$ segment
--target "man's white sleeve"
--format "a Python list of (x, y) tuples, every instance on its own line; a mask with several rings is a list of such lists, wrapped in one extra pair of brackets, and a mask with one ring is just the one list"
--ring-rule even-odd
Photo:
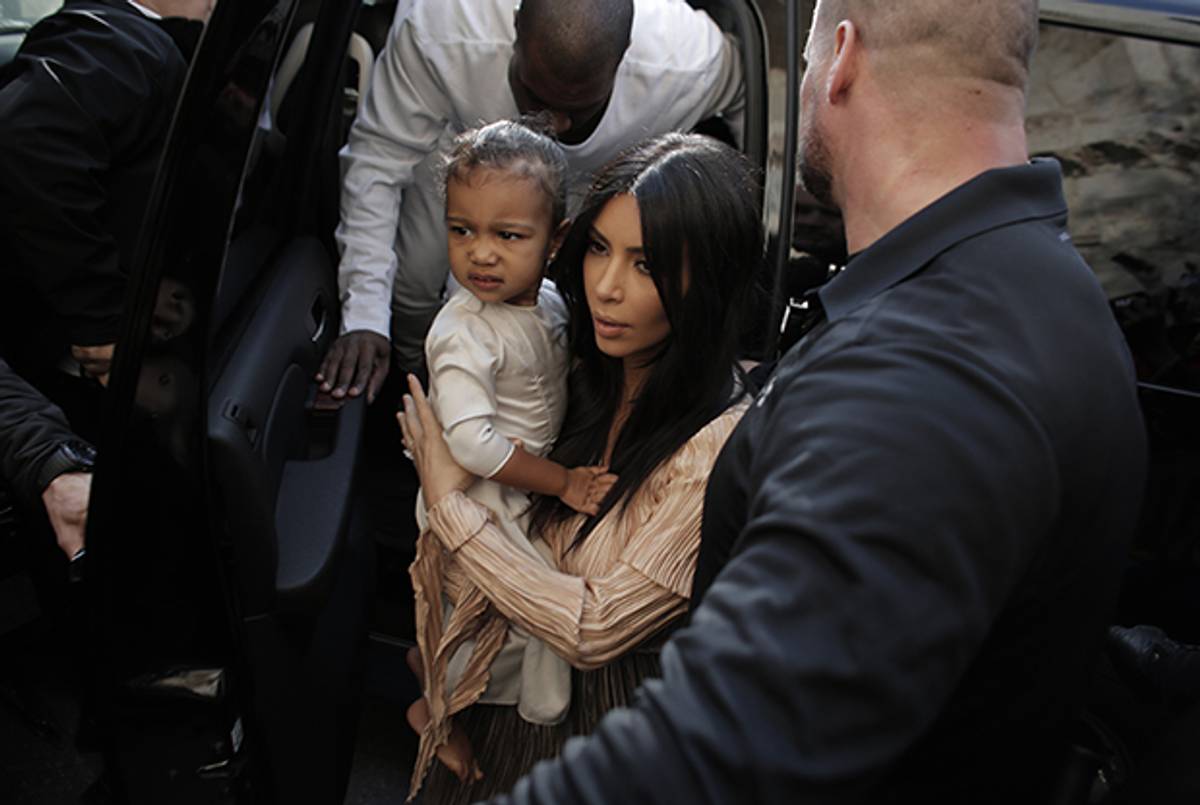
[(717, 115), (721, 116), (730, 127), (739, 144), (744, 144), (745, 89), (741, 51), (736, 38), (729, 34), (724, 34), (707, 72), (705, 84), (707, 91), (702, 105), (705, 111), (701, 119)]
[(338, 281), (343, 311), (342, 332), (364, 329), (389, 337), (391, 293), (397, 266), (394, 244), (404, 188), (412, 184), (414, 167), (434, 149), (451, 111), (441, 79), (422, 47), (410, 16), (398, 13), (384, 48), (373, 69), (371, 81), (347, 143), (340, 153), (344, 175), (337, 240), (341, 253)]

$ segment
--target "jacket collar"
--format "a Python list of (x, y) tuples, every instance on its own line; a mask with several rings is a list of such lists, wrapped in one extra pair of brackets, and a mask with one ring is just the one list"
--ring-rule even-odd
[(1059, 163), (1052, 159), (1036, 159), (1025, 165), (989, 170), (970, 180), (921, 210), (889, 232), (851, 260), (846, 269), (820, 289), (819, 296), (827, 319), (832, 322), (846, 315), (878, 294), (904, 281), (943, 253), (961, 242), (990, 230), (1024, 221), (1066, 216), (1067, 210), (1062, 191), (1062, 178)]

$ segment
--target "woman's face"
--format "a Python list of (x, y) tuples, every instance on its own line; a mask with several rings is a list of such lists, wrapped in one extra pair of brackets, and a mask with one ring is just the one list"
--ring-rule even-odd
[(594, 221), (583, 266), (584, 285), (597, 345), (604, 354), (625, 360), (648, 359), (671, 332), (667, 316), (645, 260), (639, 209), (635, 197), (629, 193), (613, 197), (603, 208)]

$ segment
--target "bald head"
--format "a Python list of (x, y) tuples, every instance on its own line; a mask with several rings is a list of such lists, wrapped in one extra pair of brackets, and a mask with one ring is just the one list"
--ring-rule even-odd
[(544, 65), (566, 80), (588, 80), (599, 70), (614, 72), (629, 44), (633, 17), (633, 0), (522, 0), (516, 15), (518, 44), (522, 48), (536, 48)]
[(1024, 91), (1028, 80), (1029, 63), (1037, 43), (1038, 0), (994, 0), (965, 2), (955, 0), (820, 0), (812, 34), (818, 45), (827, 41), (842, 20), (853, 21), (865, 50), (888, 66), (884, 73), (904, 83), (914, 78), (944, 78), (971, 79), (992, 82)]
[(798, 168), (804, 185), (816, 198), (842, 210), (850, 251), (859, 251), (908, 217), (984, 171), (1026, 163), (1025, 96), (1030, 61), (1037, 42), (1037, 0), (818, 0), (805, 55), (808, 65), (801, 82), (800, 155)]

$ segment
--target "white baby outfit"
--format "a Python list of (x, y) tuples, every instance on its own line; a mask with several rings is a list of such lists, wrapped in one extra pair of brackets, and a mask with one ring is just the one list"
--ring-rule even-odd
[[(526, 451), (543, 457), (555, 442), (564, 418), (567, 398), (566, 307), (554, 284), (545, 279), (539, 290), (537, 305), (527, 306), (482, 302), (465, 289), (458, 289), (436, 316), (426, 340), (426, 356), (429, 373), (430, 398), (456, 462), (480, 478), (465, 494), (491, 510), (498, 525), (514, 544), (550, 565), (551, 557), (543, 541), (528, 539), (529, 494), (488, 479), (507, 463), (514, 448), (511, 439), (520, 439)], [(565, 715), (570, 693), (570, 667), (540, 640), (511, 625), (504, 646), (491, 666), (490, 682), (480, 701), (493, 704), (517, 705), (522, 718), (535, 723), (557, 723)], [(475, 643), (469, 639), (448, 663), (446, 690), (452, 692)], [(418, 497), (417, 518), (423, 534), (427, 523), (423, 496)]]

